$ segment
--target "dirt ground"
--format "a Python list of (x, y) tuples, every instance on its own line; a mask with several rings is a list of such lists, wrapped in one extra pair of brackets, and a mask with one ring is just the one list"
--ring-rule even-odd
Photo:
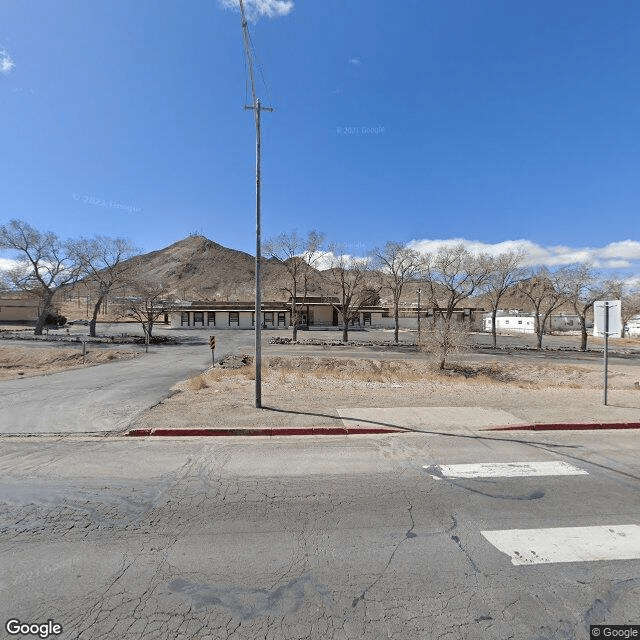
[(172, 396), (143, 415), (136, 423), (136, 427), (224, 427), (229, 428), (339, 425), (340, 418), (337, 409), (347, 407), (488, 407), (507, 411), (516, 418), (532, 422), (640, 420), (640, 367), (636, 365), (615, 365), (609, 369), (609, 406), (604, 408), (602, 398), (602, 367), (597, 365), (533, 364), (496, 362), (466, 363), (461, 359), (444, 372), (437, 372), (429, 361), (371, 360), (364, 353), (361, 359), (297, 356), (267, 358), (263, 366), (262, 383), (262, 411), (254, 408), (254, 369), (250, 355), (229, 364), (238, 368), (215, 367), (200, 375), (176, 385)]
[(53, 373), (79, 367), (101, 364), (115, 360), (139, 357), (140, 353), (111, 349), (106, 350), (88, 348), (83, 362), (82, 347), (68, 348), (52, 348), (48, 346), (40, 348), (30, 347), (0, 346), (0, 380), (5, 380)]

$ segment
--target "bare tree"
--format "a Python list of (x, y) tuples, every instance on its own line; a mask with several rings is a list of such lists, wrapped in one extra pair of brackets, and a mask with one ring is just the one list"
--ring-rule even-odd
[(77, 281), (81, 271), (81, 264), (77, 262), (70, 251), (68, 242), (63, 242), (52, 232), (40, 232), (26, 222), (15, 219), (0, 227), (0, 249), (7, 249), (16, 251), (17, 266), (9, 270), (5, 276), (12, 287), (35, 296), (40, 300), (39, 313), (34, 333), (41, 336), (48, 317), (52, 311), (52, 301), (56, 292), (60, 287)]
[(541, 349), (546, 324), (552, 312), (564, 303), (566, 299), (566, 273), (561, 270), (552, 273), (545, 267), (541, 267), (536, 270), (530, 272), (529, 277), (518, 285), (517, 292), (520, 297), (527, 300), (532, 306), (535, 319), (535, 330), (537, 337), (537, 349)]
[(164, 283), (158, 280), (145, 279), (143, 275), (138, 272), (137, 277), (130, 278), (126, 283), (127, 289), (131, 295), (121, 301), (119, 315), (123, 317), (133, 318), (141, 324), (146, 343), (151, 340), (153, 333), (153, 328), (157, 320), (171, 308), (172, 304), (168, 299), (170, 294)]
[(329, 248), (332, 255), (330, 268), (323, 273), (329, 293), (338, 300), (332, 304), (339, 314), (343, 326), (342, 338), (343, 342), (347, 342), (349, 324), (359, 318), (360, 309), (372, 302), (375, 291), (375, 286), (372, 282), (371, 273), (371, 261), (367, 258), (353, 258), (346, 255), (341, 247), (334, 245)]
[(611, 296), (621, 300), (621, 317), (623, 328), (627, 326), (633, 318), (640, 315), (640, 286), (629, 285), (629, 281), (617, 280), (610, 285)]
[(522, 266), (525, 255), (523, 251), (512, 251), (503, 253), (489, 259), (490, 270), (484, 287), (485, 291), (485, 295), (491, 307), (492, 327), (493, 347), (496, 348), (497, 344), (496, 315), (500, 305), (500, 302), (504, 295), (524, 278), (526, 274), (526, 269)]
[(316, 231), (310, 231), (306, 238), (302, 238), (294, 231), (289, 234), (282, 234), (266, 242), (264, 249), (264, 254), (276, 259), (286, 270), (289, 279), (279, 289), (289, 296), (291, 307), (292, 339), (296, 343), (298, 328), (301, 322), (302, 310), (309, 292), (310, 281), (315, 270), (314, 266), (323, 256), (324, 235)]
[(418, 345), (419, 350), (430, 353), (435, 360), (437, 364), (438, 369), (443, 370), (450, 355), (468, 350), (471, 346), (472, 342), (469, 327), (461, 323), (448, 322), (445, 318), (440, 317), (436, 317), (434, 325), (430, 331), (422, 332)]
[(92, 239), (81, 239), (71, 243), (71, 250), (77, 262), (82, 265), (82, 272), (85, 277), (85, 285), (96, 288), (97, 294), (89, 327), (89, 335), (95, 337), (97, 316), (101, 306), (106, 297), (120, 286), (124, 285), (135, 263), (128, 260), (138, 251), (128, 241), (121, 238), (114, 238), (98, 236)]
[(490, 260), (485, 254), (474, 255), (465, 248), (463, 243), (452, 246), (443, 246), (434, 254), (426, 254), (421, 261), (421, 269), (426, 280), (429, 298), (433, 307), (439, 311), (440, 316), (450, 321), (455, 310), (459, 307), (460, 303), (469, 298), (483, 286), (488, 280), (491, 268)]
[(585, 263), (569, 266), (564, 271), (566, 299), (571, 305), (580, 322), (581, 330), (581, 351), (587, 351), (588, 337), (586, 323), (587, 314), (592, 308), (595, 301), (605, 299), (614, 294), (616, 287), (616, 282), (602, 280), (590, 265)]
[(422, 272), (426, 281), (428, 296), (435, 311), (433, 330), (441, 342), (441, 358), (439, 364), (440, 369), (445, 369), (446, 357), (450, 350), (444, 347), (453, 340), (453, 335), (457, 330), (452, 321), (455, 310), (465, 300), (474, 294), (487, 282), (490, 271), (490, 261), (484, 254), (474, 255), (465, 248), (463, 243), (452, 246), (443, 246), (434, 254), (426, 254), (422, 260)]
[(397, 344), (399, 340), (399, 306), (403, 288), (407, 281), (414, 279), (419, 271), (420, 257), (418, 252), (399, 243), (390, 241), (386, 243), (382, 249), (377, 248), (372, 251), (373, 261), (373, 267), (380, 269), (383, 288), (390, 291), (393, 303), (394, 323), (394, 340)]
[(633, 318), (640, 315), (640, 291), (636, 291), (635, 293), (630, 293), (622, 297), (622, 318), (623, 326), (627, 326)]

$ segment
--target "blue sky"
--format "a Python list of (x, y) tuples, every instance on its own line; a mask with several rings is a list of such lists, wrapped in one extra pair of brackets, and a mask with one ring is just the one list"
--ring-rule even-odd
[[(429, 249), (435, 240), (462, 239), (479, 248), (525, 245), (543, 261), (559, 264), (575, 256), (640, 272), (640, 4), (636, 0), (539, 2), (436, 0), (294, 0), (245, 0), (259, 15), (251, 25), (252, 37), (268, 86), (259, 85), (259, 96), (276, 110), (263, 115), (263, 235), (318, 229), (356, 255), (392, 239)], [(0, 6), (0, 136), (3, 160), (0, 176), (0, 222), (18, 218), (64, 237), (106, 235), (127, 237), (143, 250), (160, 249), (196, 231), (228, 247), (254, 251), (254, 132), (252, 115), (242, 108), (248, 100), (239, 15), (220, 0), (115, 0), (80, 3), (67, 0), (3, 0)]]

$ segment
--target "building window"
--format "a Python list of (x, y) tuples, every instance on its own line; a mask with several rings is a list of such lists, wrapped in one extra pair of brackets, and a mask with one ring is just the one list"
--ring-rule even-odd
[(518, 320), (518, 324), (522, 324), (522, 320)]
[(230, 311), (229, 314), (229, 325), (230, 327), (233, 323), (237, 326), (239, 326), (239, 312), (234, 312)]
[(286, 326), (286, 313), (284, 312), (278, 312), (278, 326), (283, 325), (281, 326)]
[(505, 324), (509, 324), (509, 320), (505, 320)]
[(181, 326), (189, 326), (189, 312), (182, 312), (181, 315)]
[(208, 317), (207, 322), (209, 326), (215, 326), (216, 322), (215, 321), (215, 313), (214, 311), (210, 311), (209, 313), (208, 311)]
[(274, 323), (274, 313), (272, 312), (264, 312), (264, 323), (267, 324), (273, 325)]
[(201, 324), (199, 325), (204, 325), (204, 312), (200, 311), (201, 312), (194, 312), (194, 325)]
[(371, 313), (369, 312), (363, 312), (363, 325), (371, 325)]
[(251, 325), (254, 326), (255, 324), (255, 312), (251, 312)]

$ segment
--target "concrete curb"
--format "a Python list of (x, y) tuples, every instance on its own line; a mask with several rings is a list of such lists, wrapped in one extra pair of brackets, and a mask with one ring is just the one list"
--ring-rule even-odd
[(482, 430), (487, 431), (514, 431), (531, 430), (540, 431), (563, 430), (591, 430), (614, 429), (640, 429), (640, 422), (616, 422), (608, 423), (549, 423), (527, 424), (489, 427)]
[(283, 436), (305, 436), (336, 435), (340, 436), (353, 435), (401, 433), (406, 432), (401, 429), (378, 427), (356, 427), (352, 428), (338, 427), (308, 427), (306, 428), (268, 428), (246, 429), (224, 429), (202, 428), (177, 429), (165, 428), (134, 429), (125, 434), (131, 437), (196, 436), (218, 437), (229, 436), (260, 436), (264, 437)]

